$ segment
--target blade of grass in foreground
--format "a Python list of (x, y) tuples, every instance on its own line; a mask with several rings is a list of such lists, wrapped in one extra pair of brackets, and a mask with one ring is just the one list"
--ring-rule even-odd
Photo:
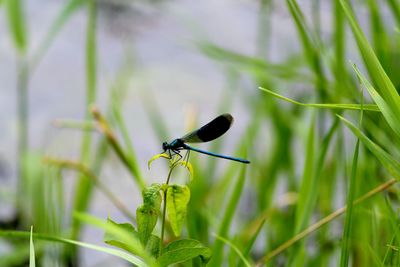
[[(87, 3), (88, 18), (86, 32), (86, 95), (85, 118), (90, 120), (90, 114), (88, 109), (89, 105), (95, 102), (96, 96), (96, 46), (97, 48), (96, 39), (97, 4), (96, 0), (89, 0)], [(90, 178), (83, 175), (81, 175), (75, 189), (74, 204), (74, 210), (81, 211), (87, 210), (92, 194), (93, 185)], [(87, 132), (84, 132), (82, 142), (80, 159), (82, 163), (91, 166), (90, 158), (92, 145), (91, 133)], [(71, 238), (75, 240), (79, 237), (81, 229), (81, 224), (78, 220), (73, 220), (72, 225)], [(72, 251), (72, 258), (76, 258), (76, 251)]]
[(30, 237), (30, 252), (29, 267), (35, 267), (35, 253), (33, 241), (32, 234), (33, 236), (33, 226), (31, 226)]
[[(149, 265), (147, 265), (139, 258), (124, 251), (112, 248), (99, 246), (83, 242), (67, 239), (49, 235), (33, 233), (32, 235), (36, 240), (40, 240), (56, 242), (74, 245), (90, 249), (111, 255), (118, 257), (127, 261), (137, 266), (141, 266), (145, 267)], [(11, 239), (18, 238), (24, 238), (28, 239), (31, 235), (29, 232), (19, 231), (6, 231), (0, 230), (0, 236)]]

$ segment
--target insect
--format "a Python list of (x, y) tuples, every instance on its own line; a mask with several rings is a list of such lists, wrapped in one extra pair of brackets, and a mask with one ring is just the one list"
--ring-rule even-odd
[(162, 149), (166, 152), (168, 152), (171, 157), (171, 151), (175, 153), (180, 156), (180, 151), (182, 150), (193, 151), (204, 154), (216, 157), (235, 161), (247, 164), (251, 163), (248, 160), (229, 156), (214, 153), (198, 149), (190, 146), (185, 143), (198, 143), (211, 141), (219, 137), (229, 130), (233, 122), (233, 118), (230, 114), (226, 113), (219, 116), (207, 124), (187, 134), (180, 138), (178, 138), (169, 143), (165, 141), (162, 145)]

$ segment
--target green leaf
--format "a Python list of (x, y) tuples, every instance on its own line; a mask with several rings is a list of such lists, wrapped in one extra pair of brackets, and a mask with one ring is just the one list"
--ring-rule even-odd
[(187, 161), (180, 161), (176, 163), (180, 165), (185, 168), (186, 168), (189, 173), (189, 180), (192, 181), (193, 179), (194, 174), (193, 167), (191, 163)]
[(162, 200), (160, 192), (161, 186), (160, 184), (153, 184), (149, 187), (143, 189), (142, 194), (144, 204), (137, 208), (136, 212), (137, 218), (137, 222), (139, 238), (142, 243), (145, 247), (147, 243), (157, 222), (159, 211), (160, 213), (161, 200)]
[(166, 204), (167, 206), (167, 214), (173, 231), (175, 236), (179, 236), (181, 232), (184, 220), (185, 220), (187, 211), (187, 206), (189, 202), (190, 198), (190, 190), (187, 186), (173, 185), (168, 187), (167, 192)]
[(141, 242), (145, 247), (147, 243), (148, 242), (153, 230), (156, 225), (158, 217), (158, 213), (155, 209), (150, 207), (150, 206), (145, 205), (141, 205), (141, 206), (137, 208), (136, 213), (139, 238)]
[[(106, 231), (104, 238), (104, 242), (110, 245), (120, 248), (129, 252), (132, 253), (132, 252), (127, 245), (116, 236), (115, 235), (111, 233)], [(156, 258), (159, 256), (160, 240), (160, 238), (154, 235), (151, 235), (147, 243), (146, 249), (150, 254)], [(139, 235), (132, 224), (128, 223), (117, 223), (112, 220), (108, 217), (107, 222), (107, 223), (120, 228), (127, 232), (127, 233), (131, 233), (133, 238), (139, 239)]]
[(154, 235), (151, 235), (148, 241), (146, 246), (146, 250), (155, 258), (158, 258), (160, 254), (160, 244), (161, 240), (158, 236)]
[(170, 159), (170, 156), (169, 155), (165, 153), (160, 153), (162, 154), (158, 154), (152, 157), (148, 162), (148, 169), (150, 169), (151, 165), (153, 162), (153, 161), (158, 159), (162, 157), (163, 158)]
[(156, 210), (157, 212), (160, 211), (160, 207), (162, 199), (161, 196), (160, 192), (161, 188), (161, 185), (155, 183), (150, 186), (144, 189), (143, 190), (142, 192), (143, 202), (145, 206), (148, 206)]
[[(133, 252), (129, 249), (129, 248), (124, 241), (122, 241), (116, 236), (108, 231), (106, 231), (104, 237), (104, 242), (108, 244), (125, 250), (131, 253)], [(128, 233), (132, 234), (132, 237), (136, 239), (138, 238), (138, 236), (137, 232), (133, 226), (134, 225), (132, 225), (128, 223), (120, 223), (120, 224), (115, 222), (109, 218), (107, 218), (107, 223), (108, 225), (112, 225), (125, 231)]]
[(122, 242), (128, 246), (129, 251), (132, 251), (132, 254), (141, 257), (145, 262), (149, 266), (154, 266), (155, 262), (154, 258), (147, 252), (136, 237), (126, 230), (113, 224), (109, 223), (95, 217), (82, 213), (75, 212), (73, 217), (83, 222), (89, 223), (98, 227), (102, 229), (106, 232), (112, 233), (113, 235), (117, 237), (120, 242)]
[(8, 0), (7, 3), (7, 7), (9, 24), (10, 30), (13, 36), (13, 38), (15, 45), (18, 49), (20, 52), (24, 53), (26, 49), (26, 35), (25, 22), (22, 7), (22, 1), (20, 0)]
[(30, 254), (29, 267), (33, 267), (37, 266), (35, 264), (35, 253), (33, 241), (32, 234), (33, 236), (33, 226), (31, 226), (30, 239)]
[(165, 266), (177, 263), (184, 262), (197, 257), (200, 257), (204, 267), (211, 257), (212, 253), (210, 248), (206, 247), (197, 240), (187, 239), (180, 240), (174, 241), (170, 243), (164, 248), (164, 252), (162, 256), (158, 258), (158, 262), (161, 266)]

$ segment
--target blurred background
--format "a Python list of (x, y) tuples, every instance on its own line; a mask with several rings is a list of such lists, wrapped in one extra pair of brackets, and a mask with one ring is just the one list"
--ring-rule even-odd
[[(279, 100), (260, 90), (259, 86), (302, 102), (333, 103), (361, 103), (358, 82), (350, 64), (355, 62), (362, 71), (366, 69), (338, 1), (303, 0), (299, 1), (226, 1), (182, 1), (76, 0), (60, 1), (38, 0), (2, 0), (0, 4), (0, 193), (0, 228), (26, 230), (33, 224), (36, 231), (102, 244), (103, 236), (101, 230), (78, 226), (71, 217), (73, 209), (84, 211), (103, 219), (109, 217), (118, 222), (129, 220), (105, 195), (75, 168), (61, 168), (60, 161), (67, 160), (82, 163), (94, 172), (101, 181), (134, 214), (141, 201), (140, 184), (164, 183), (168, 168), (161, 160), (154, 162), (151, 169), (146, 168), (148, 160), (161, 151), (162, 142), (172, 140), (224, 113), (231, 113), (236, 120), (229, 132), (219, 140), (209, 144), (200, 144), (199, 148), (249, 159), (242, 191), (230, 229), (232, 239), (241, 244), (256, 230), (261, 221), (266, 225), (250, 253), (255, 260), (290, 237), (294, 222), (297, 197), (308, 166), (324, 178), (311, 192), (319, 201), (311, 201), (313, 210), (306, 221), (314, 221), (346, 203), (348, 173), (355, 142), (354, 136), (335, 124), (335, 114), (343, 111), (315, 110), (301, 107)], [(240, 164), (191, 153), (195, 173), (186, 236), (200, 240), (207, 245), (213, 243), (212, 232), (216, 232), (238, 174), (244, 168)], [(398, 88), (399, 1), (387, 0), (352, 1), (356, 16), (393, 83)], [(312, 255), (307, 263), (337, 265), (342, 223), (333, 222), (306, 244)], [(101, 132), (97, 129), (89, 108), (93, 103), (106, 119), (129, 160), (128, 168), (110, 147)], [(0, 239), (0, 251), (3, 256), (3, 266), (25, 266), (29, 250), (26, 244)], [(399, 155), (386, 125), (375, 113), (365, 118), (371, 136), (394, 155)], [(105, 254), (84, 249), (79, 252), (74, 266), (128, 266), (123, 262)], [(381, 182), (385, 173), (370, 153), (361, 158), (361, 173), (377, 174), (360, 188), (360, 193)], [(38, 248), (40, 266), (68, 266), (60, 251), (49, 251), (45, 244)], [(335, 135), (320, 165), (317, 158), (330, 128)], [(368, 253), (355, 250), (359, 264), (369, 262)], [(295, 260), (286, 255), (273, 262), (282, 266)], [(346, 112), (347, 117), (357, 120), (358, 112)], [(44, 162), (44, 158), (60, 162), (54, 164)], [(310, 150), (314, 150), (315, 158), (309, 157)], [(392, 231), (382, 226), (386, 234)]]

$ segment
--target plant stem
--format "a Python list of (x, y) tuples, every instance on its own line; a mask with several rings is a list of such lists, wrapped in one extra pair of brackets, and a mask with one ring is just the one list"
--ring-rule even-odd
[[(166, 211), (167, 197), (167, 190), (164, 190), (164, 198), (162, 219), (161, 231), (160, 246), (160, 256), (162, 255), (163, 251), (164, 236), (165, 228)], [(168, 185), (170, 180), (171, 175), (173, 170), (176, 165), (177, 164), (173, 163), (170, 168), (166, 183), (166, 185)]]

